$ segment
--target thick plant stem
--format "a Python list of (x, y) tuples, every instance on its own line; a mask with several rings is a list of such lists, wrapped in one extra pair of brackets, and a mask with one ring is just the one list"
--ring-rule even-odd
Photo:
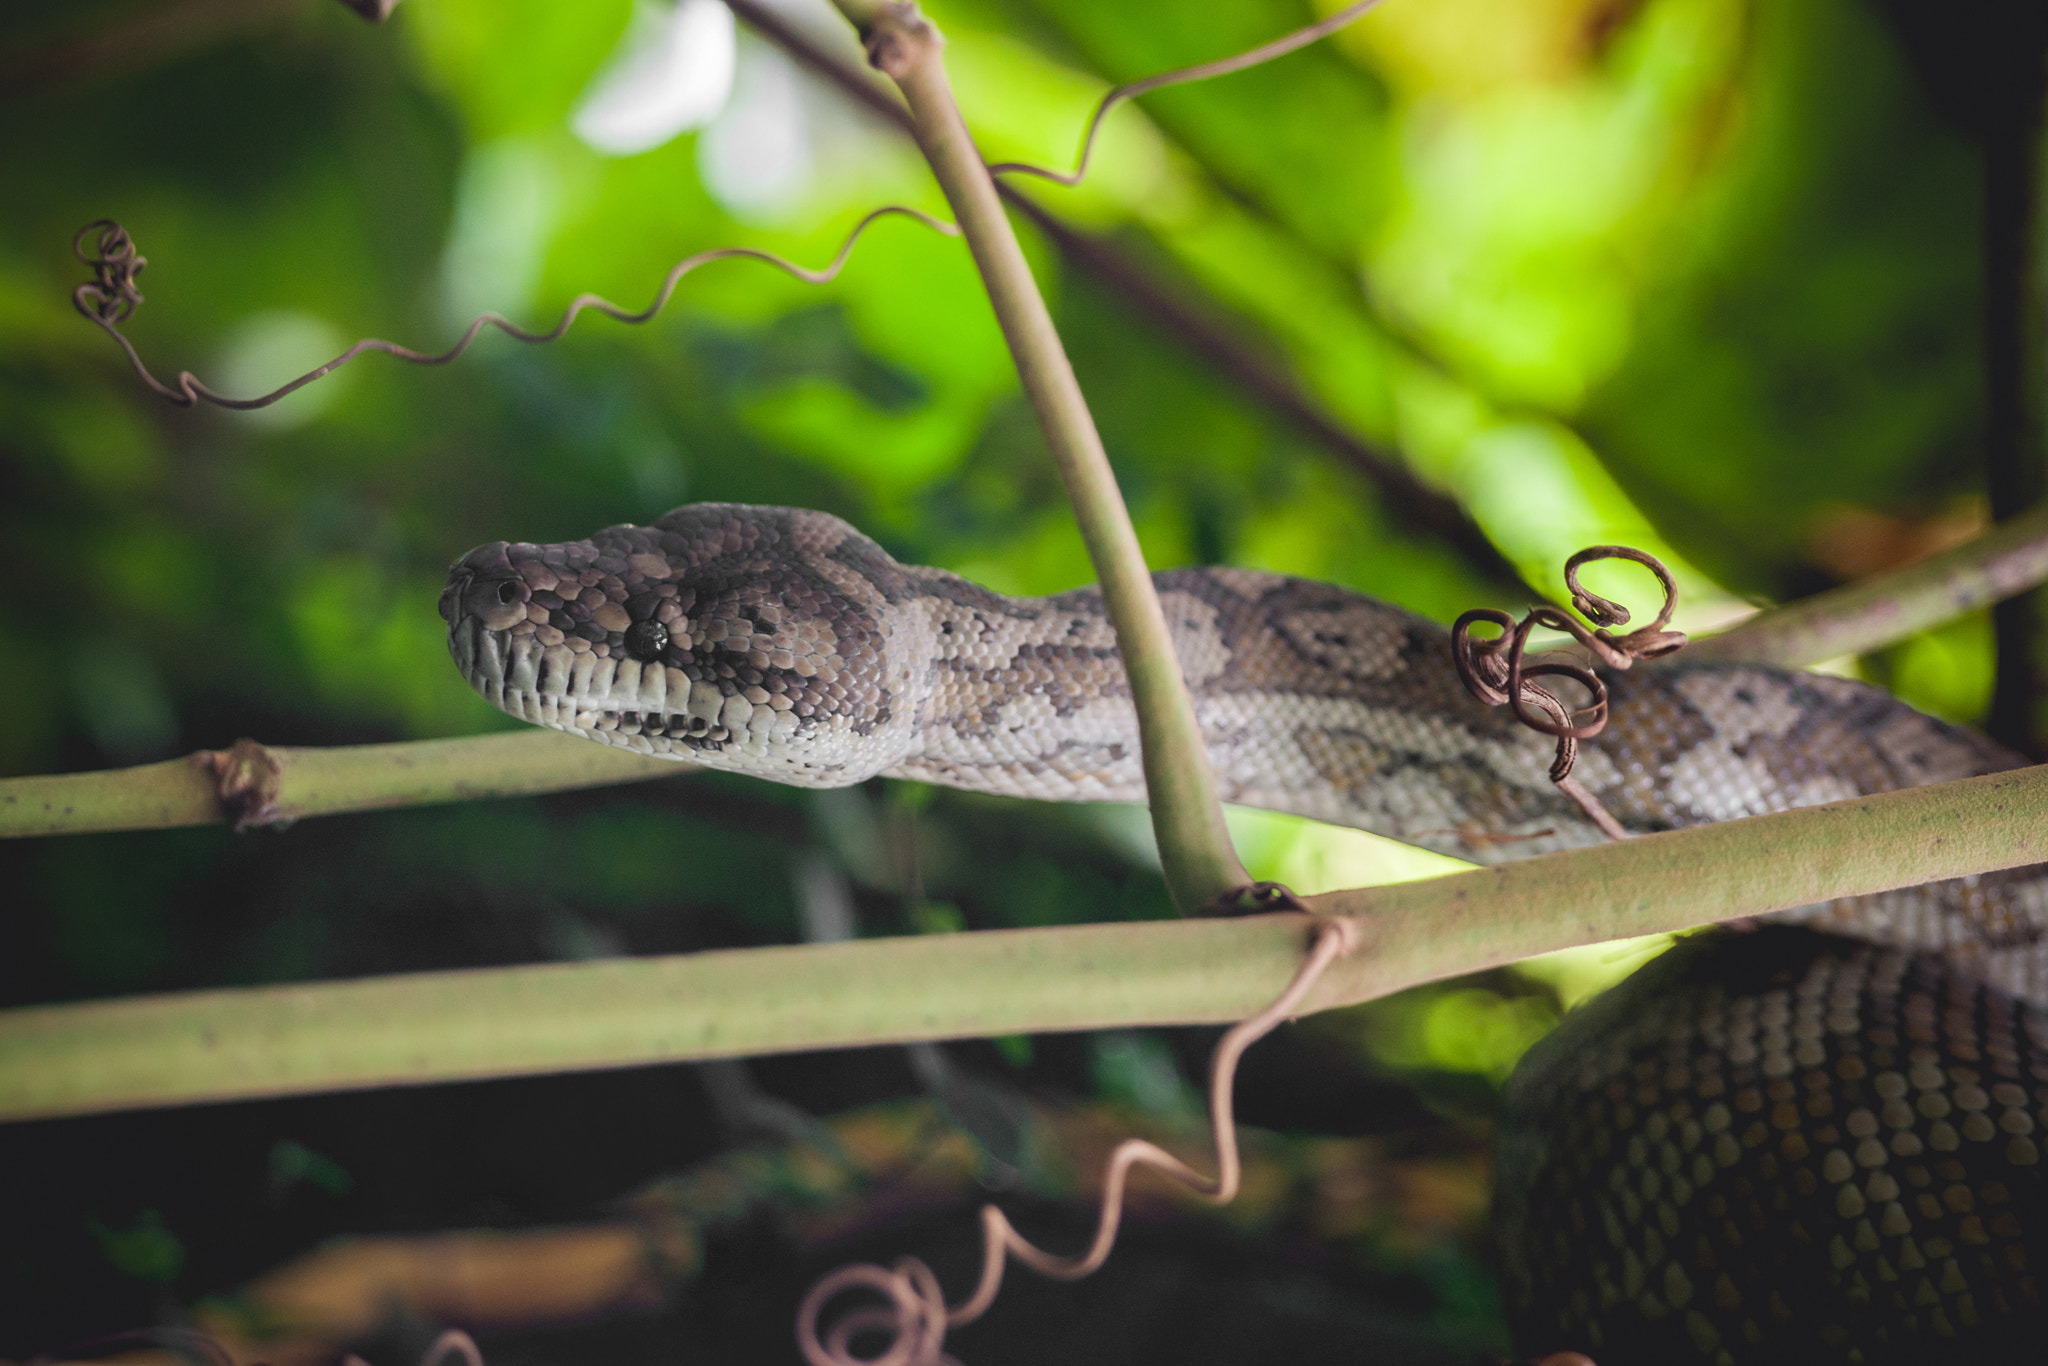
[(1116, 629), (1139, 723), (1150, 808), (1168, 886), (1182, 911), (1194, 914), (1251, 882), (1230, 844), (1213, 773), (1157, 595), (1091, 413), (997, 192), (953, 99), (941, 58), (942, 38), (913, 5), (839, 2), (861, 32), (875, 65), (898, 84), (912, 113), (913, 131), (964, 233), (1028, 396), (1053, 452)]
[(602, 746), (557, 731), (531, 731), (435, 741), (327, 748), (255, 747), (270, 763), (269, 787), (252, 801), (223, 800), (211, 752), (132, 768), (0, 780), (0, 838), (180, 827), (235, 821), (245, 824), (283, 823), (311, 816), (569, 790), (680, 775), (695, 771), (694, 766)]
[(2048, 503), (1996, 526), (1972, 541), (1903, 568), (1764, 612), (1722, 633), (1693, 640), (1675, 660), (1689, 662), (1705, 659), (1767, 663), (1796, 668), (1885, 647), (2048, 581)]
[[(955, 1037), (1238, 1020), (1259, 1009), (1298, 971), (1312, 918), (1292, 914), (937, 935), (192, 993), (0, 1011), (0, 1120), (142, 1107)], [(2048, 768), (2034, 768), (1661, 834), (1422, 881), (1308, 898), (1314, 911), (1357, 917), (1361, 948), (1330, 967), (1305, 1008), (1326, 1009), (1554, 949), (1688, 926), (2041, 861), (2048, 849)]]

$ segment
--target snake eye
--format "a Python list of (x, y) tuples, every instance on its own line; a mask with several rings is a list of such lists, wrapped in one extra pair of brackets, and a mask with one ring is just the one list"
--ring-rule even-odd
[(669, 629), (658, 620), (646, 619), (631, 624), (624, 634), (625, 649), (632, 658), (643, 663), (658, 661), (671, 643)]
[(498, 584), (498, 600), (500, 604), (509, 604), (517, 599), (517, 589), (512, 581), (508, 580)]

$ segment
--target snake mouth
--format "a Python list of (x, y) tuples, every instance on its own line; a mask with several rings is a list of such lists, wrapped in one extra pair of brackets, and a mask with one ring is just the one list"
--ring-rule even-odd
[(625, 606), (633, 588), (621, 577), (611, 583), (572, 564), (548, 565), (541, 547), (497, 542), (473, 549), (454, 566), (438, 607), (449, 625), (449, 651), (462, 676), (487, 702), (518, 719), (650, 753), (712, 750), (746, 732), (754, 708), (741, 697), (736, 708), (711, 679), (697, 679), (665, 658), (671, 644), (666, 626), (643, 611), (638, 620)]
[(517, 719), (648, 753), (698, 756), (733, 743), (795, 730), (798, 719), (786, 711), (754, 704), (738, 693), (726, 694), (712, 679), (693, 679), (682, 669), (573, 647), (493, 628), (476, 616), (458, 613), (449, 630), (450, 653), (463, 678), (489, 703)]
[(451, 656), (463, 678), (490, 704), (516, 718), (646, 753), (701, 760), (715, 767), (772, 773), (816, 786), (846, 769), (845, 750), (866, 762), (884, 744), (869, 737), (889, 719), (888, 691), (874, 689), (846, 656), (870, 660), (882, 635), (861, 609), (836, 607), (830, 590), (799, 573), (781, 575), (746, 548), (745, 523), (720, 505), (708, 505), (715, 545), (672, 517), (654, 527), (614, 526), (584, 541), (549, 544), (495, 542), (477, 547), (455, 562), (440, 601)]

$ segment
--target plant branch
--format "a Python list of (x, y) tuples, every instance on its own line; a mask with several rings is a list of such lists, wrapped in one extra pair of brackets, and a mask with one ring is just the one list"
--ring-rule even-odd
[[(241, 740), (233, 751), (206, 751), (184, 758), (131, 768), (0, 780), (0, 839), (180, 827), (234, 821), (243, 825), (287, 822), (310, 816), (577, 789), (679, 775), (695, 771), (694, 766), (599, 745), (547, 729), (423, 742), (324, 748), (265, 747)], [(246, 788), (223, 799), (224, 766), (239, 759), (267, 768), (260, 791)]]
[[(1425, 484), (1397, 456), (1366, 441), (1321, 406), (1286, 373), (1225, 326), (1177, 295), (1115, 243), (1073, 228), (1018, 187), (998, 181), (997, 193), (1035, 226), (1068, 263), (1097, 280), (1157, 327), (1215, 368), (1247, 394), (1311, 437), (1377, 489), (1390, 523), (1440, 537), (1486, 577), (1540, 601), (1544, 594), (1529, 583), (1455, 499)], [(762, 0), (724, 0), (733, 13), (791, 57), (905, 135), (912, 135), (912, 115), (893, 91)]]
[[(1313, 917), (1287, 914), (911, 937), (203, 992), (0, 1011), (0, 1120), (953, 1037), (1241, 1020), (1272, 998), (1299, 968)], [(1357, 917), (1362, 949), (1331, 966), (1306, 1007), (1323, 1010), (1558, 948), (1663, 931), (2036, 862), (2047, 852), (2048, 768), (2034, 768), (1649, 836), (1424, 881), (1309, 897), (1315, 911)]]
[(2048, 581), (2048, 504), (2043, 504), (1961, 545), (1920, 562), (1764, 612), (1720, 634), (1694, 639), (1679, 658), (1688, 662), (1705, 659), (1767, 663), (1796, 668), (1882, 648)]
[(965, 235), (1022, 381), (1059, 468), (1118, 638), (1139, 724), (1149, 804), (1169, 888), (1181, 909), (1191, 914), (1246, 887), (1250, 881), (1230, 844), (1214, 776), (1159, 600), (1091, 414), (990, 176), (953, 99), (941, 57), (943, 39), (912, 5), (837, 0), (861, 33), (874, 62), (902, 90), (912, 117), (912, 130)]

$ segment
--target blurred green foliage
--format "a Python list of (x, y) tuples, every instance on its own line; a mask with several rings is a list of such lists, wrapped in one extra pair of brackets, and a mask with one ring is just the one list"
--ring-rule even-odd
[[(696, 499), (805, 504), (845, 515), (899, 554), (1021, 593), (1069, 588), (1090, 572), (964, 247), (899, 219), (878, 224), (835, 284), (815, 289), (749, 263), (721, 262), (685, 279), (663, 318), (633, 330), (593, 317), (546, 349), (489, 336), (457, 365), (426, 371), (370, 356), (266, 413), (177, 412), (150, 396), (65, 297), (83, 275), (66, 244), (89, 219), (118, 217), (151, 261), (129, 333), (153, 368), (244, 392), (268, 388), (366, 334), (437, 349), (485, 307), (542, 327), (584, 289), (639, 307), (675, 259), (738, 242), (819, 264), (877, 203), (944, 207), (904, 140), (744, 29), (717, 116), (634, 155), (607, 155), (571, 128), (632, 31), (627, 0), (409, 0), (378, 30), (330, 2), (13, 4), (0, 21), (0, 519), (9, 591), (0, 597), (0, 772), (31, 773), (135, 763), (250, 736), (297, 745), (450, 735), (506, 726), (449, 668), (433, 606), (448, 562), (485, 539), (562, 540)], [(1457, 498), (1531, 582), (1553, 586), (1564, 555), (1592, 541), (1642, 544), (1677, 565), (1693, 622), (1885, 566), (1979, 521), (1974, 155), (1930, 110), (1893, 35), (1861, 0), (1397, 0), (1335, 40), (1232, 78), (1159, 93), (1113, 115), (1085, 186), (1027, 192), (1300, 388), (1311, 405)], [(1141, 819), (877, 788), (829, 800), (707, 777), (603, 793), (351, 818), (238, 838), (217, 830), (50, 841), (1, 849), (0, 1000), (10, 1003), (197, 986), (794, 939), (800, 866), (821, 851), (851, 875), (862, 932), (921, 932), (1168, 914)], [(1331, 579), (1445, 619), (1501, 591), (1207, 352), (1025, 230), (1153, 564), (1230, 562)], [(932, 0), (964, 107), (988, 155), (1068, 166), (1091, 103), (1112, 83), (1248, 47), (1312, 17), (1303, 0)], [(1438, 987), (1332, 1022), (1350, 1069), (1494, 1082), (1599, 967)], [(1428, 872), (1429, 858), (1292, 821), (1233, 817), (1255, 869), (1310, 889)], [(1903, 644), (1866, 666), (1915, 702), (1966, 721), (1985, 708), (1991, 639), (1978, 619)], [(193, 1292), (215, 1289), (146, 1199), (116, 1217), (79, 1203), (112, 1265)], [(1071, 1076), (1137, 1106), (1178, 1108), (1188, 1097), (1159, 1048), (1110, 1038)], [(254, 1150), (279, 1181), (345, 1193), (350, 1172), (282, 1132)], [(1446, 1252), (1430, 1283), (1453, 1317), (1491, 1314), (1468, 1256)], [(821, 3), (785, 8), (853, 51)], [(1004, 1056), (1042, 1070), (1049, 1048), (1015, 1040)]]
[(175, 1279), (185, 1260), (184, 1247), (166, 1224), (161, 1211), (151, 1208), (142, 1211), (133, 1227), (114, 1230), (94, 1221), (91, 1228), (108, 1262), (121, 1273), (149, 1282), (168, 1282)]

